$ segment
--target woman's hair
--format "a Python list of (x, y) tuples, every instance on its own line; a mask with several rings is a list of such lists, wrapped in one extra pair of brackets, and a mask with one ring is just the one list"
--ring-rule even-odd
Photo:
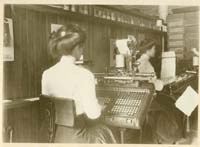
[(149, 51), (154, 45), (156, 48), (156, 42), (152, 39), (145, 39), (142, 41), (141, 42), (139, 46), (139, 49), (141, 54), (145, 53), (148, 49)]
[(153, 46), (157, 46), (156, 42), (152, 39), (145, 39), (142, 41), (141, 42), (138, 46), (139, 52), (136, 56), (136, 59), (139, 59), (140, 58), (142, 54), (146, 53), (146, 51), (151, 49)]
[(79, 25), (75, 24), (70, 24), (63, 26), (60, 28), (55, 32), (51, 33), (48, 45), (49, 49), (50, 52), (53, 57), (57, 57), (58, 58), (62, 56), (63, 55), (70, 55), (75, 47), (78, 45), (83, 45), (86, 39), (86, 35), (85, 32)]

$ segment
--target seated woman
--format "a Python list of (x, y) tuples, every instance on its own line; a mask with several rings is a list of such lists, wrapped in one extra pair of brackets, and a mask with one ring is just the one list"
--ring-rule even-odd
[(93, 74), (89, 71), (81, 67), (75, 65), (75, 61), (79, 59), (82, 55), (83, 45), (86, 39), (85, 32), (77, 25), (70, 24), (60, 28), (56, 32), (51, 35), (49, 42), (49, 48), (53, 56), (60, 58), (60, 61), (56, 64), (43, 72), (42, 79), (42, 94), (52, 96), (59, 97), (70, 98), (74, 99), (75, 103), (76, 111), (76, 125), (72, 128), (64, 126), (57, 126), (55, 137), (55, 142), (78, 143), (116, 143), (115, 137), (113, 135), (110, 129), (106, 126), (100, 123), (96, 123), (88, 125), (86, 119), (96, 120), (100, 117), (102, 109), (97, 100), (95, 90), (95, 82)]
[[(154, 41), (153, 40), (149, 40), (145, 39), (147, 40), (142, 41), (140, 45), (140, 52), (141, 56), (140, 57), (137, 61), (139, 62), (138, 71), (141, 73), (155, 73), (154, 67), (152, 65), (150, 61), (150, 59), (155, 57), (156, 49), (156, 45)], [(157, 79), (156, 75), (152, 80), (151, 82), (153, 82), (156, 90), (159, 91), (161, 91), (163, 88), (163, 84), (161, 80)]]
[[(175, 143), (175, 142), (180, 136), (180, 130), (176, 117), (176, 115), (172, 109), (173, 107), (174, 109), (174, 104), (170, 103), (170, 105), (167, 104), (170, 102), (170, 98), (158, 94), (156, 98), (152, 102), (150, 110), (154, 110), (149, 112), (149, 124), (151, 127), (153, 132), (153, 138), (156, 143)], [(147, 73), (155, 73), (154, 67), (152, 65), (150, 61), (150, 59), (154, 57), (156, 52), (156, 42), (150, 39), (147, 39), (142, 42), (141, 43), (139, 49), (140, 47), (141, 54), (140, 58), (138, 60), (140, 64), (138, 67), (139, 72), (142, 73), (146, 72)], [(155, 76), (155, 78), (153, 78), (151, 82), (154, 84), (156, 91), (161, 91), (163, 88), (163, 82), (160, 80)]]

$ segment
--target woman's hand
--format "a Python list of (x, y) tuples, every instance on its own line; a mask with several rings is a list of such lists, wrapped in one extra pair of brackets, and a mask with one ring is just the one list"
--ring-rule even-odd
[(162, 90), (164, 86), (163, 82), (160, 80), (156, 78), (154, 78), (150, 81), (154, 84), (156, 91), (162, 91)]
[(101, 111), (104, 111), (106, 107), (106, 105), (101, 105)]

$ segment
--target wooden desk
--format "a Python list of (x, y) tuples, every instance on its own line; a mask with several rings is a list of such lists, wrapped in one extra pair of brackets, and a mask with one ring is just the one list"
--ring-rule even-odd
[(3, 142), (14, 142), (16, 143), (25, 142), (29, 143), (38, 142), (38, 123), (39, 125), (38, 112), (39, 108), (38, 101), (40, 99), (36, 98), (37, 99), (34, 98), (32, 99), (10, 100), (5, 100), (3, 103)]

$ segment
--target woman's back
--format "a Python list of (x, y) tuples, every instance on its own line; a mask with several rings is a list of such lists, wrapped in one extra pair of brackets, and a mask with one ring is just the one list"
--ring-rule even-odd
[(48, 69), (43, 73), (42, 82), (42, 94), (59, 97), (70, 98), (75, 100), (76, 110), (76, 114), (78, 115), (84, 113), (86, 113), (89, 118), (96, 118), (100, 116), (101, 110), (100, 106), (97, 101), (95, 91), (95, 87), (94, 78), (93, 74), (89, 71), (81, 67), (79, 67), (74, 64), (74, 60), (73, 57), (69, 56), (63, 56), (60, 61), (55, 65), (52, 67)]

